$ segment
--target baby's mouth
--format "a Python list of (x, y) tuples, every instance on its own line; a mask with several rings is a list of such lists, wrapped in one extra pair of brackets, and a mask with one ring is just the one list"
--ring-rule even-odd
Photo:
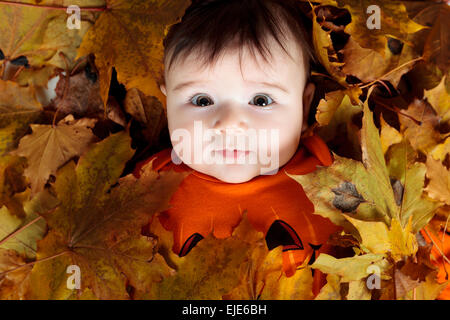
[(222, 149), (220, 150), (215, 150), (215, 152), (217, 152), (223, 156), (225, 158), (237, 158), (241, 156), (246, 156), (251, 152), (247, 150), (228, 149)]

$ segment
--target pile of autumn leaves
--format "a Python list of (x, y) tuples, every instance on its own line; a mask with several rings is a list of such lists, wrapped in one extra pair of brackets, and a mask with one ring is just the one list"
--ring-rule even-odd
[[(139, 179), (123, 172), (137, 151), (132, 148), (131, 120), (139, 123), (149, 144), (155, 143), (160, 131), (163, 100), (155, 80), (161, 67), (162, 41), (167, 26), (175, 22), (189, 3), (185, 1), (126, 1), (70, 1), (82, 7), (93, 6), (108, 8), (102, 12), (82, 11), (82, 29), (68, 30), (65, 26), (67, 15), (56, 10), (0, 4), (0, 19), (10, 24), (0, 28), (0, 43), (1, 57), (0, 105), (0, 299), (313, 299), (311, 267), (327, 274), (327, 282), (316, 299), (435, 299), (446, 285), (436, 281), (436, 271), (430, 260), (430, 247), (421, 241), (419, 231), (426, 227), (429, 233), (441, 232), (450, 214), (449, 163), (450, 147), (449, 50), (440, 50), (440, 39), (448, 38), (449, 7), (445, 3), (421, 2), (330, 0), (316, 1), (312, 12), (314, 48), (323, 68), (314, 75), (329, 91), (319, 103), (316, 114), (317, 132), (332, 148), (335, 162), (310, 174), (291, 177), (302, 185), (319, 214), (344, 227), (344, 231), (330, 239), (337, 246), (352, 247), (354, 256), (340, 259), (324, 254), (289, 278), (281, 274), (281, 246), (268, 252), (263, 235), (252, 229), (245, 217), (230, 238), (219, 240), (209, 236), (198, 243), (186, 257), (181, 258), (172, 253), (172, 235), (153, 218), (167, 207), (171, 196), (185, 175), (169, 171), (156, 175), (147, 164)], [(46, 105), (38, 96), (49, 79), (57, 70), (66, 70), (60, 76), (56, 98)], [(108, 95), (113, 66), (128, 91), (123, 102)], [(381, 30), (369, 30), (366, 26), (366, 7), (373, 4), (381, 8)], [(81, 289), (69, 289), (67, 268), (72, 264), (81, 269)], [(381, 289), (369, 290), (365, 282), (374, 272), (380, 277)], [(111, 131), (106, 123), (119, 125), (123, 129)], [(151, 220), (147, 233), (140, 231)], [(95, 55), (95, 64), (85, 57)], [(129, 35), (135, 36), (129, 47)]]

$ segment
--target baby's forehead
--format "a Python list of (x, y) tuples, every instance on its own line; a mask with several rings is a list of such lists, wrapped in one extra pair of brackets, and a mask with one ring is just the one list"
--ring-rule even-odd
[(252, 75), (258, 77), (262, 77), (283, 78), (282, 75), (288, 75), (293, 72), (304, 74), (305, 70), (304, 58), (300, 45), (290, 40), (284, 43), (286, 51), (277, 43), (273, 39), (267, 43), (267, 59), (264, 58), (259, 51), (252, 48), (244, 47), (236, 47), (224, 49), (213, 62), (209, 62), (205, 56), (201, 54), (201, 50), (191, 52), (176, 61), (171, 68), (170, 73), (182, 77), (192, 75), (202, 75), (206, 77), (212, 77), (220, 75), (225, 70), (229, 73), (238, 72), (244, 75)]

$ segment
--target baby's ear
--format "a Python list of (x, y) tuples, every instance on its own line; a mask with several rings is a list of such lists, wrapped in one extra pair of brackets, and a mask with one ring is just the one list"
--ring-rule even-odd
[(161, 92), (166, 96), (167, 96), (166, 92), (166, 88), (164, 84), (161, 84), (160, 87)]
[(307, 129), (309, 113), (312, 101), (314, 97), (315, 87), (314, 83), (310, 82), (305, 86), (305, 87), (303, 95), (303, 117), (302, 132)]

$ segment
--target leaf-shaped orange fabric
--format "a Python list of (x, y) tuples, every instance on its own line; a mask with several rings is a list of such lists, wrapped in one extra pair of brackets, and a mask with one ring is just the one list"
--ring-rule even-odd
[[(197, 242), (211, 233), (217, 238), (225, 238), (231, 235), (234, 227), (238, 225), (245, 210), (249, 221), (256, 230), (264, 233), (270, 249), (283, 244), (283, 269), (288, 277), (293, 275), (297, 266), (309, 257), (313, 259), (317, 256), (317, 250), (326, 251), (328, 247), (326, 242), (330, 234), (339, 229), (329, 220), (314, 214), (314, 205), (307, 197), (300, 185), (285, 173), (300, 175), (314, 171), (317, 165), (330, 165), (332, 161), (331, 153), (322, 139), (315, 135), (302, 139), (299, 149), (293, 157), (273, 175), (260, 175), (245, 183), (231, 184), (191, 169), (183, 163), (176, 165), (171, 161), (171, 148), (165, 149), (137, 165), (134, 174), (139, 177), (139, 168), (154, 158), (153, 169), (157, 171), (173, 170), (178, 171), (192, 171), (183, 181), (170, 200), (170, 208), (160, 215), (161, 222), (165, 229), (174, 231), (174, 240), (173, 251), (183, 257)], [(291, 243), (285, 241), (287, 234), (292, 239)]]

